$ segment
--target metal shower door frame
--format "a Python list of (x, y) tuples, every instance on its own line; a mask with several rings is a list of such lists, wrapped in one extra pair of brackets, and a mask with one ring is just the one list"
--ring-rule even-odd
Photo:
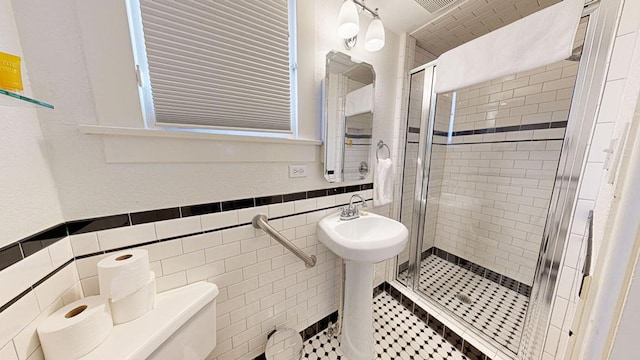
[[(421, 251), (417, 251), (422, 245), (424, 233), (424, 229), (425, 217), (420, 215), (426, 213), (426, 196), (422, 195), (427, 193), (429, 179), (429, 175), (433, 127), (433, 121), (435, 117), (435, 107), (436, 95), (433, 91), (433, 86), (435, 78), (435, 69), (437, 61), (434, 61), (411, 70), (409, 73), (409, 81), (413, 75), (424, 72), (421, 113), (420, 118), (420, 127), (421, 131), (418, 152), (418, 156), (416, 162), (416, 179), (414, 193), (414, 200), (412, 212), (412, 222), (410, 234), (414, 235), (415, 239), (409, 239), (409, 262), (407, 272), (407, 285), (413, 292), (417, 288), (419, 280), (419, 275), (415, 274), (420, 260)], [(396, 261), (395, 267), (397, 279), (398, 265)], [(426, 138), (423, 142), (424, 136), (422, 131), (426, 131)]]

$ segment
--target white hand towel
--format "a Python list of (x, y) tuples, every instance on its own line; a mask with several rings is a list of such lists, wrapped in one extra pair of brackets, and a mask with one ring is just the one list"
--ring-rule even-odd
[(438, 58), (437, 73), (435, 84), (435, 92), (440, 93), (458, 89), (519, 72), (529, 70), (565, 59), (571, 55), (575, 36), (583, 9), (585, 0), (565, 0), (558, 3), (446, 52)]
[(374, 181), (374, 206), (379, 206), (387, 204), (391, 202), (393, 197), (393, 170), (392, 168), (393, 164), (391, 159), (381, 159), (377, 162)]

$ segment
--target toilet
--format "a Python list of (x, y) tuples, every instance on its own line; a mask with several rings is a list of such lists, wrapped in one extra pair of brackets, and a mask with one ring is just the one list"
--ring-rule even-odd
[(302, 338), (298, 332), (289, 328), (274, 331), (268, 338), (268, 339), (265, 351), (265, 358), (268, 360), (299, 360), (302, 356), (303, 342)]
[(130, 322), (114, 326), (110, 335), (103, 343), (91, 352), (81, 358), (83, 360), (142, 360), (146, 359), (161, 360), (203, 360), (212, 352), (216, 345), (216, 298), (219, 293), (217, 286), (207, 282), (199, 282), (176, 289), (157, 294), (154, 309), (141, 317)]

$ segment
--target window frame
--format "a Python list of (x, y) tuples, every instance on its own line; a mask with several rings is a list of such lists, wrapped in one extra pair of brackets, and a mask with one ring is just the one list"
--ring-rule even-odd
[(126, 0), (126, 6), (134, 63), (144, 127), (144, 129), (213, 134), (239, 136), (279, 138), (298, 139), (298, 97), (297, 32), (297, 0), (287, 0), (288, 9), (289, 45), (289, 78), (290, 100), (290, 131), (279, 131), (266, 129), (244, 130), (219, 127), (208, 127), (199, 125), (163, 126), (156, 124), (150, 77), (142, 23), (142, 16), (140, 6), (140, 0)]

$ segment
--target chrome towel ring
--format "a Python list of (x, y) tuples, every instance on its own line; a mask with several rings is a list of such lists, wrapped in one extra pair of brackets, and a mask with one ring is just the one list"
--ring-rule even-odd
[(389, 158), (390, 156), (390, 150), (387, 144), (384, 143), (383, 140), (379, 140), (377, 144), (376, 157), (377, 160), (380, 160), (379, 152), (384, 148), (386, 148), (388, 156), (386, 157)]

